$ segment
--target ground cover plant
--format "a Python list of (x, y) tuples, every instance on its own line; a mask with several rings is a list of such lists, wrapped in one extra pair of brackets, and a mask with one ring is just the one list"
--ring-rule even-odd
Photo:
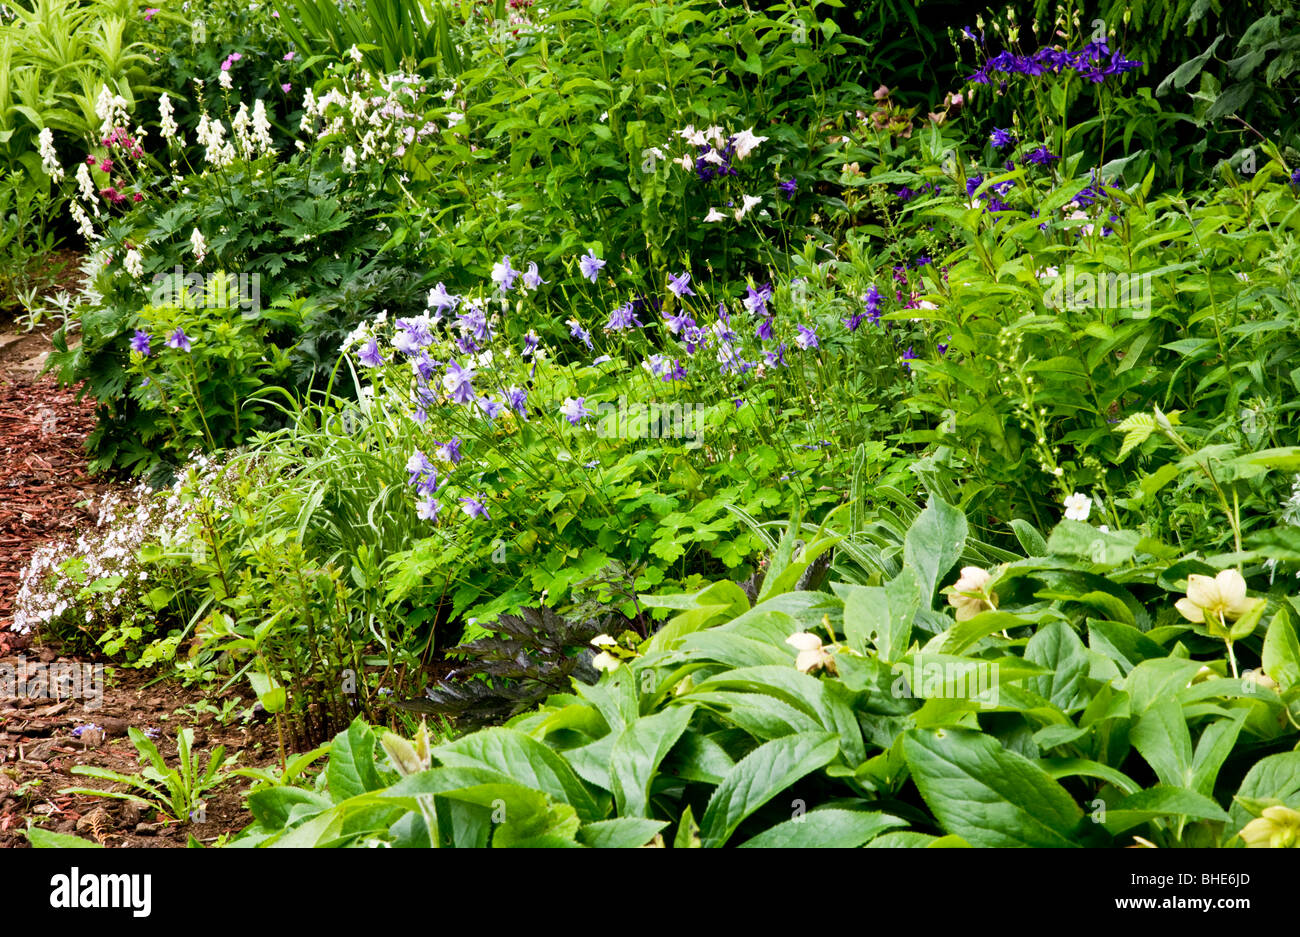
[[(246, 827), (227, 846), (821, 846), (1239, 847), (1300, 845), (1300, 533), (1300, 442), (1296, 432), (1300, 163), (1286, 111), (1296, 24), (1290, 5), (1259, 14), (1194, 5), (1029, 3), (964, 10), (945, 4), (514, 2), (369, 1), (173, 11), (80, 5), (74, 15), (134, 41), (43, 111), (26, 107), (1, 145), (17, 172), (0, 192), (16, 291), (60, 242), (85, 253), (80, 289), (27, 306), (31, 323), (59, 320), (45, 370), (95, 402), (89, 468), (133, 486), (102, 501), (98, 526), (36, 550), (19, 586), (12, 628), (195, 689), (274, 728), (277, 767), (226, 771), (222, 752), (203, 762), (181, 728), (176, 768), (135, 735), (145, 773), (78, 769), (184, 824), (206, 789), (248, 780)], [(9, 31), (49, 29), (70, 7), (23, 8)]]

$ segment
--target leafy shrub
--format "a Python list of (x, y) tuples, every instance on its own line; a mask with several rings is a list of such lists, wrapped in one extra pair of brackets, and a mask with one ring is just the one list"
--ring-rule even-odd
[[(737, 585), (720, 581), (694, 594), (644, 600), (676, 613), (655, 635), (632, 646), (604, 638), (599, 684), (577, 683), (532, 714), (438, 745), (400, 743), (357, 723), (338, 737), (315, 791), (275, 789), (248, 798), (255, 821), (240, 839), (256, 845), (512, 845), (698, 845), (1053, 846), (1121, 844), (1137, 836), (1160, 845), (1234, 845), (1257, 835), (1247, 824), (1271, 805), (1286, 824), (1300, 804), (1294, 785), (1277, 773), (1295, 762), (1300, 665), (1286, 592), (1251, 600), (1245, 592), (1198, 625), (1190, 620), (1219, 600), (1187, 576), (1196, 567), (1155, 557), (1133, 531), (1105, 531), (1066, 519), (1047, 538), (1025, 531), (1033, 555), (987, 570), (968, 566), (953, 587), (940, 589), (963, 554), (969, 528), (961, 512), (934, 498), (906, 532), (901, 571), (878, 586), (834, 584), (830, 593), (785, 591), (835, 538), (811, 538), (800, 555), (787, 538), (753, 607)], [(1258, 667), (1239, 677), (1232, 643)]]

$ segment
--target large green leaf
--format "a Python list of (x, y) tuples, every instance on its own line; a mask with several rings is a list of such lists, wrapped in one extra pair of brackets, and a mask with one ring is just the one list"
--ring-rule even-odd
[(694, 712), (694, 705), (672, 707), (654, 715), (638, 719), (625, 729), (614, 744), (610, 761), (610, 777), (619, 814), (623, 817), (649, 817), (650, 787), (660, 764), (684, 732)]
[(377, 741), (374, 731), (359, 717), (345, 730), (332, 740), (326, 774), (330, 795), (336, 803), (384, 786), (375, 767), (375, 750)]
[(968, 525), (964, 514), (957, 508), (932, 495), (924, 509), (905, 534), (904, 551), (904, 565), (913, 569), (921, 588), (922, 604), (929, 608), (940, 580), (960, 558), (968, 535)]
[(739, 761), (713, 793), (701, 822), (702, 842), (707, 847), (721, 847), (741, 823), (775, 796), (806, 775), (823, 767), (833, 759), (839, 750), (838, 738), (828, 733), (802, 733), (766, 742)]
[(575, 772), (559, 753), (521, 732), (503, 727), (494, 727), (477, 732), (437, 747), (433, 753), (440, 763), (449, 767), (469, 767), (483, 765), (501, 772), (523, 786), (544, 792), (556, 800), (572, 805), (586, 823), (602, 818), (599, 809), (593, 797)]
[[(1294, 809), (1300, 806), (1300, 751), (1292, 751), (1267, 756), (1256, 763), (1245, 776), (1235, 797), (1250, 800), (1277, 800)], [(1230, 818), (1227, 830), (1235, 834), (1252, 819), (1252, 814), (1235, 798), (1229, 812)]]
[(813, 811), (778, 824), (742, 843), (741, 848), (857, 848), (872, 840), (886, 829), (906, 825), (905, 821), (887, 814), (830, 808)]
[(1227, 820), (1227, 814), (1210, 798), (1187, 789), (1160, 785), (1137, 792), (1125, 798), (1104, 811), (1102, 824), (1111, 835), (1116, 835), (1141, 823), (1164, 817), (1185, 817), (1218, 821)]
[(1064, 847), (1076, 845), (1070, 837), (1084, 814), (1068, 792), (1035, 763), (1002, 747), (996, 739), (973, 730), (946, 728), (935, 730), (911, 730), (904, 735), (903, 750), (912, 776), (925, 802), (946, 831), (961, 836), (973, 846), (996, 846)]

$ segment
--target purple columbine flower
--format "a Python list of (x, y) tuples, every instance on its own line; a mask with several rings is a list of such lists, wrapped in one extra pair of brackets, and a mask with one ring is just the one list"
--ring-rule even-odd
[(427, 305), (435, 309), (439, 315), (455, 309), (459, 302), (459, 297), (448, 293), (443, 283), (439, 282), (429, 293)]
[(494, 421), (504, 408), (504, 405), (498, 401), (487, 397), (479, 397), (475, 400), (475, 404), (489, 421)]
[(879, 325), (881, 320), (880, 294), (873, 282), (869, 287), (863, 298), (866, 308), (866, 316), (868, 321), (873, 325)]
[(1300, 186), (1300, 169), (1298, 169), (1292, 173), (1289, 180), (1291, 185)]
[(684, 296), (694, 296), (694, 293), (689, 286), (691, 275), (689, 270), (679, 275), (669, 274), (668, 283), (668, 289), (676, 296), (680, 299)]
[(571, 425), (578, 425), (584, 419), (593, 415), (594, 411), (589, 410), (585, 405), (585, 398), (581, 397), (577, 398), (567, 397), (560, 408), (560, 412)]
[(966, 194), (968, 197), (973, 196), (983, 181), (983, 177), (980, 175), (975, 175), (966, 180)]
[(948, 341), (944, 343), (937, 343), (936, 348), (940, 356), (944, 356), (949, 348), (952, 337), (950, 334), (948, 337)]
[(764, 354), (766, 357), (768, 366), (773, 368), (785, 365), (784, 356), (788, 346), (784, 343), (780, 343), (775, 350), (765, 350)]
[(696, 327), (696, 323), (694, 319), (684, 311), (674, 314), (669, 314), (664, 316), (669, 331), (674, 335), (679, 335), (685, 329), (691, 329)]
[(539, 343), (539, 339), (534, 330), (530, 330), (524, 337), (524, 347), (521, 354), (525, 357), (531, 357), (535, 352)]
[(606, 265), (606, 261), (596, 256), (593, 249), (589, 249), (588, 254), (582, 256), (579, 261), (580, 270), (582, 275), (593, 283), (597, 282), (600, 270)]
[(909, 372), (913, 369), (909, 361), (916, 360), (912, 345), (911, 347), (910, 345), (904, 354), (903, 354), (901, 359), (905, 364)]
[(461, 461), (462, 457), (460, 450), (460, 441), (459, 437), (453, 437), (446, 443), (437, 443), (435, 451), (438, 458), (456, 465)]
[(865, 313), (856, 313), (848, 318), (841, 320), (849, 332), (856, 332), (862, 321), (865, 317)]
[(360, 363), (367, 367), (376, 367), (382, 364), (384, 360), (380, 352), (379, 345), (375, 339), (371, 338), (363, 348), (359, 354), (358, 359)]
[(417, 503), (417, 515), (421, 520), (436, 521), (440, 510), (440, 506), (436, 499), (431, 496), (422, 500)]
[(509, 256), (506, 255), (492, 267), (491, 278), (497, 285), (499, 292), (508, 292), (513, 286), (515, 279), (520, 275), (520, 271), (513, 269), (511, 265)]
[(490, 515), (482, 500), (481, 492), (477, 497), (466, 497), (459, 499), (463, 506), (462, 509), (465, 514), (472, 518), (480, 518), (490, 520)]
[(640, 327), (644, 324), (635, 317), (633, 304), (629, 302), (613, 310), (605, 327), (606, 331), (619, 331), (628, 329), (634, 326)]
[(773, 339), (773, 334), (772, 327), (774, 319), (769, 316), (760, 320), (755, 333), (757, 338), (762, 341), (768, 341)]
[(534, 262), (529, 262), (528, 269), (523, 275), (523, 284), (526, 289), (535, 290), (547, 282), (540, 277), (537, 264)]
[(448, 363), (446, 374), (443, 379), (444, 388), (454, 401), (461, 404), (469, 404), (476, 396), (472, 383), (475, 373), (472, 368), (462, 368), (455, 360)]
[(506, 399), (508, 404), (512, 410), (525, 419), (527, 418), (527, 392), (517, 386), (512, 386), (506, 390)]
[(790, 179), (779, 183), (778, 187), (785, 195), (788, 201), (792, 200), (797, 189), (797, 180), (792, 176)]
[(1041, 146), (1028, 154), (1023, 161), (1027, 164), (1042, 165), (1049, 165), (1054, 161), (1058, 159), (1046, 146)]
[(814, 329), (799, 323), (796, 327), (799, 333), (796, 339), (796, 344), (803, 350), (809, 350), (819, 347), (817, 336)]
[(436, 470), (425, 454), (417, 448), (406, 462), (406, 470), (408, 474), (408, 485), (415, 485), (425, 476)]
[(572, 318), (566, 321), (570, 328), (570, 333), (571, 337), (578, 338), (591, 351), (594, 347), (590, 332), (584, 328), (578, 320)]
[(147, 332), (136, 329), (130, 343), (132, 350), (137, 352), (145, 357), (149, 357), (151, 352), (150, 349), (151, 336)]
[(756, 290), (751, 286), (747, 286), (747, 295), (741, 302), (750, 314), (763, 316), (767, 314), (767, 304), (773, 294), (770, 284), (766, 284)]
[(992, 133), (990, 139), (994, 148), (999, 150), (1015, 145), (1015, 139), (1013, 135), (1006, 130), (995, 128)]
[(188, 353), (192, 349), (191, 341), (182, 328), (178, 327), (169, 337), (166, 342), (167, 346), (172, 348), (181, 350)]

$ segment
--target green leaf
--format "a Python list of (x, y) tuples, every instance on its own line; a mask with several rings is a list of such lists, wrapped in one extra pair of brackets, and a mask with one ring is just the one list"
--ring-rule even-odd
[(694, 705), (672, 707), (654, 715), (640, 718), (625, 728), (613, 746), (610, 762), (610, 778), (619, 814), (624, 817), (649, 817), (650, 788), (660, 764), (686, 729), (694, 712)]
[(631, 817), (622, 817), (586, 824), (578, 830), (577, 839), (582, 844), (592, 848), (634, 848), (646, 845), (667, 825), (667, 821), (661, 821)]
[(1066, 623), (1058, 620), (1040, 629), (1029, 641), (1024, 652), (1024, 659), (1040, 664), (1051, 673), (1046, 676), (1031, 680), (1029, 687), (1067, 713), (1083, 708), (1091, 697), (1086, 684), (1090, 663), (1087, 652), (1074, 630)]
[(776, 825), (741, 844), (741, 848), (857, 848), (875, 838), (886, 829), (906, 825), (905, 821), (887, 814), (830, 808), (816, 810)]
[(707, 847), (721, 847), (744, 820), (778, 794), (806, 775), (823, 767), (833, 759), (839, 750), (838, 738), (831, 734), (811, 732), (788, 736), (764, 743), (736, 764), (715, 791), (708, 804), (701, 824), (703, 844)]
[(1252, 814), (1241, 805), (1239, 799), (1258, 800), (1277, 800), (1294, 809), (1300, 806), (1300, 750), (1268, 755), (1253, 765), (1243, 780), (1229, 811), (1230, 819), (1227, 829), (1236, 833), (1252, 819)]
[(939, 581), (961, 557), (968, 533), (967, 519), (961, 510), (932, 495), (925, 508), (906, 532), (904, 546), (904, 564), (915, 571), (921, 590), (922, 604), (928, 608), (932, 602)]
[(1102, 824), (1109, 833), (1116, 835), (1141, 823), (1164, 817), (1179, 816), (1216, 821), (1227, 820), (1227, 815), (1217, 803), (1205, 796), (1183, 788), (1158, 785), (1131, 795), (1105, 810)]
[(1040, 557), (1048, 555), (1048, 547), (1047, 542), (1039, 531), (1028, 522), (1018, 518), (1010, 522), (1014, 533), (1019, 543), (1029, 557)]
[(1265, 673), (1279, 684), (1283, 691), (1289, 690), (1300, 682), (1300, 643), (1285, 608), (1280, 608), (1271, 621), (1264, 640), (1262, 655), (1262, 663)]
[(493, 727), (463, 737), (437, 747), (433, 753), (439, 762), (448, 767), (472, 767), (482, 765), (497, 770), (523, 786), (544, 792), (556, 800), (571, 805), (585, 823), (600, 819), (601, 814), (593, 797), (573, 769), (558, 752), (519, 731), (502, 727)]
[(1130, 733), (1131, 741), (1155, 772), (1161, 783), (1175, 787), (1191, 787), (1193, 751), (1190, 734), (1180, 704), (1172, 698), (1166, 698), (1153, 705), (1138, 718)]
[(350, 724), (347, 730), (338, 734), (332, 741), (326, 773), (330, 795), (336, 803), (384, 787), (375, 767), (375, 751), (376, 739), (374, 731), (359, 717)]
[(95, 849), (104, 848), (101, 844), (72, 835), (60, 833), (36, 827), (29, 827), (24, 833), (33, 848), (91, 848)]
[(1033, 846), (1058, 847), (1077, 845), (1069, 838), (1083, 814), (1069, 793), (1035, 763), (1002, 747), (996, 739), (973, 730), (946, 728), (934, 730), (909, 730), (903, 737), (903, 752), (922, 798), (945, 830), (965, 838), (972, 846)]

